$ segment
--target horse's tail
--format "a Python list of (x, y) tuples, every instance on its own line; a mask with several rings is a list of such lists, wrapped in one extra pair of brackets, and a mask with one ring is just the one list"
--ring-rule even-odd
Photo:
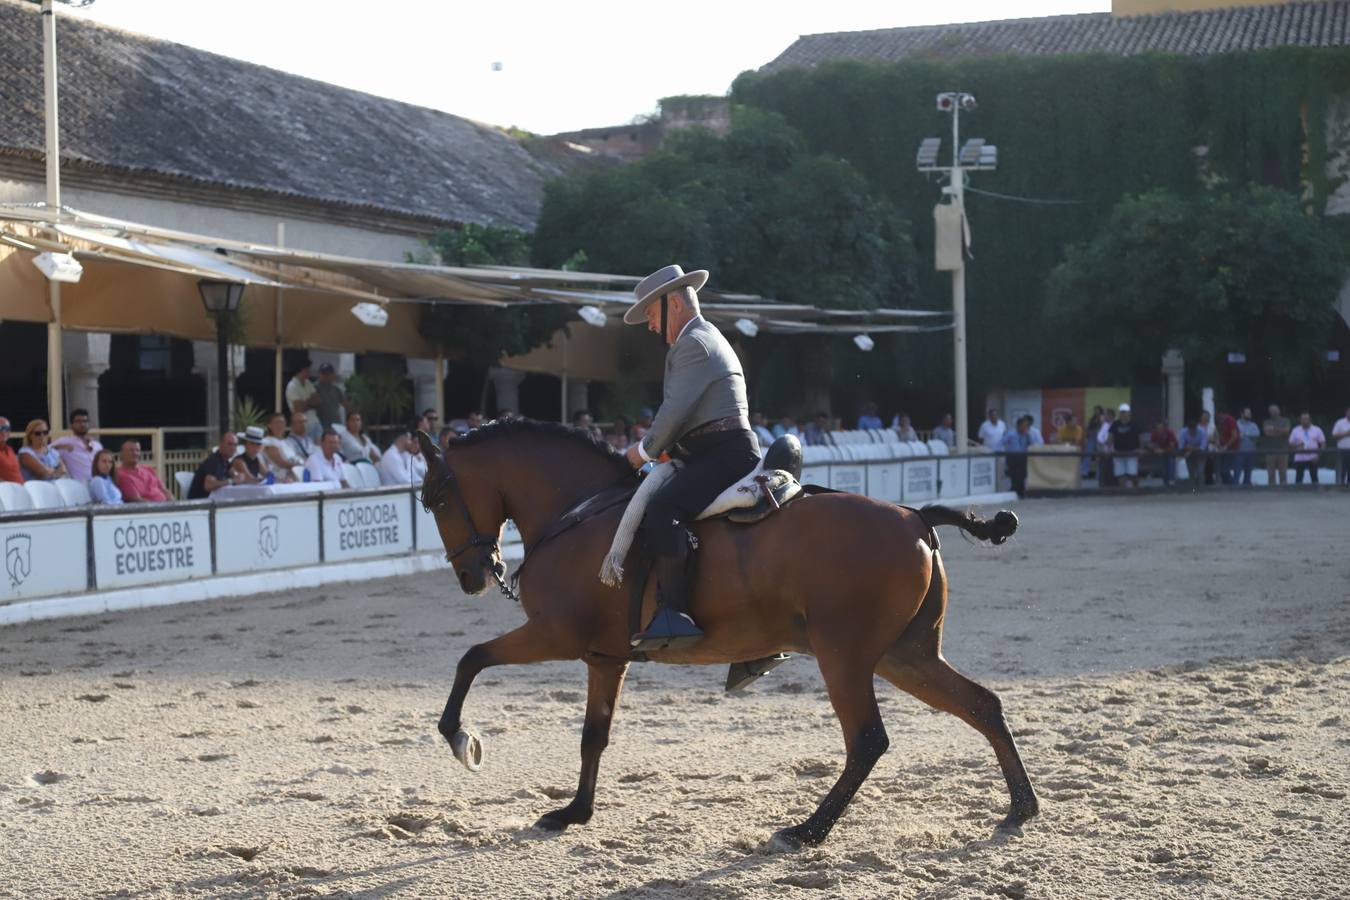
[(956, 526), (977, 539), (997, 545), (1005, 543), (1017, 530), (1019, 522), (1015, 514), (1008, 510), (1001, 510), (991, 519), (984, 519), (977, 516), (972, 511), (961, 512), (946, 506), (934, 504), (917, 510), (919, 517), (931, 529), (941, 526)]

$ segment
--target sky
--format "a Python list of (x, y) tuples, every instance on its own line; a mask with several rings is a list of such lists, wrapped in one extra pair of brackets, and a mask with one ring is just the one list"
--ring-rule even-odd
[(969, 0), (958, 7), (886, 0), (719, 0), (690, 0), (666, 5), (633, 0), (581, 0), (572, 3), (517, 0), (251, 0), (98, 0), (85, 8), (58, 7), (61, 15), (80, 17), (367, 92), (441, 110), (475, 120), (545, 134), (626, 123), (655, 110), (660, 97), (682, 94), (725, 94), (738, 73), (765, 65), (802, 34), (1108, 11), (1110, 0)]

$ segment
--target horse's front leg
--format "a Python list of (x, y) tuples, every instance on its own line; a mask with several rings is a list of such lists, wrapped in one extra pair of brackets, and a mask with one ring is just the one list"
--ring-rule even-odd
[(534, 619), (512, 631), (491, 641), (472, 646), (461, 659), (457, 667), (454, 683), (437, 729), (450, 744), (455, 756), (471, 771), (477, 771), (481, 766), (483, 755), (481, 738), (471, 729), (463, 729), (461, 721), (463, 704), (473, 680), (483, 669), (498, 665), (519, 664), (576, 658), (579, 654), (559, 638), (559, 633), (543, 627)]
[(610, 728), (628, 666), (628, 662), (609, 660), (588, 661), (588, 696), (581, 743), (582, 761), (578, 791), (573, 801), (566, 807), (547, 813), (537, 823), (538, 827), (552, 831), (560, 831), (573, 824), (585, 824), (591, 818), (601, 755), (608, 744)]

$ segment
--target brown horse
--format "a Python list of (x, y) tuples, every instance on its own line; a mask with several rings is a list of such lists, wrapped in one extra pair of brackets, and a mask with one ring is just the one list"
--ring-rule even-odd
[[(951, 668), (940, 652), (948, 585), (932, 526), (956, 525), (980, 539), (1002, 543), (1017, 527), (1016, 517), (1005, 510), (989, 522), (941, 506), (918, 512), (855, 495), (841, 493), (804, 497), (754, 527), (713, 520), (696, 524), (699, 560), (691, 594), (693, 615), (707, 634), (696, 646), (652, 652), (651, 661), (684, 664), (720, 664), (758, 659), (783, 651), (815, 656), (844, 735), (847, 764), (817, 810), (800, 825), (778, 832), (775, 839), (793, 848), (822, 842), (889, 743), (874, 695), (873, 674), (970, 724), (991, 742), (1011, 793), (1011, 810), (1002, 825), (1015, 826), (1038, 813), (1036, 797), (995, 695)], [(444, 457), (424, 433), (418, 437), (428, 462), (422, 500), (433, 513), (450, 561), (466, 594), (479, 594), (505, 572), (496, 543), (505, 520), (515, 520), (529, 561), (518, 587), (527, 622), (505, 635), (470, 648), (462, 658), (438, 729), (467, 768), (476, 771), (482, 759), (481, 740), (460, 721), (463, 703), (474, 677), (487, 666), (580, 659), (588, 663), (588, 695), (581, 740), (581, 773), (575, 800), (539, 819), (539, 827), (557, 831), (591, 819), (600, 757), (605, 747), (629, 661), (629, 585), (609, 589), (597, 576), (623, 508), (618, 506), (541, 543), (539, 538), (576, 502), (634, 476), (623, 456), (586, 432), (548, 423), (516, 421), (487, 425), (451, 443)], [(654, 587), (648, 585), (643, 612), (645, 622), (654, 608)]]

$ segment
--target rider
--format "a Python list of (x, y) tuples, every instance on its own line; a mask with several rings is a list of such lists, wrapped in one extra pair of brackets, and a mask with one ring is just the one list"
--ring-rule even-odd
[(749, 423), (746, 387), (741, 364), (723, 334), (700, 315), (697, 293), (710, 277), (706, 269), (686, 273), (677, 265), (669, 265), (646, 277), (635, 287), (636, 302), (624, 315), (625, 324), (647, 323), (650, 330), (661, 335), (669, 348), (666, 354), (663, 401), (646, 435), (626, 451), (629, 462), (637, 469), (666, 451), (685, 464), (650, 500), (642, 524), (645, 548), (654, 557), (659, 606), (650, 624), (630, 642), (636, 651), (685, 646), (696, 641), (704, 634), (689, 615), (689, 559), (691, 539), (687, 526), (725, 489), (750, 472), (759, 462), (758, 444)]

